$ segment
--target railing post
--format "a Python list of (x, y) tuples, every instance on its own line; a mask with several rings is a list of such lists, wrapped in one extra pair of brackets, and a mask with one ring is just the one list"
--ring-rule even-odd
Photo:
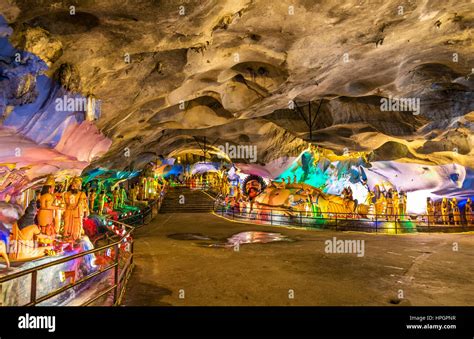
[(37, 272), (36, 270), (31, 273), (31, 286), (30, 297), (30, 301), (32, 305), (36, 305), (36, 301), (37, 283)]
[(272, 211), (270, 208), (270, 220), (272, 226), (273, 224), (273, 219), (272, 215)]
[(378, 223), (377, 212), (375, 215), (375, 219), (376, 233), (378, 233)]
[(300, 221), (300, 226), (302, 226), (302, 216), (301, 211), (299, 211)]
[(337, 232), (338, 215), (336, 214), (335, 214), (335, 228)]

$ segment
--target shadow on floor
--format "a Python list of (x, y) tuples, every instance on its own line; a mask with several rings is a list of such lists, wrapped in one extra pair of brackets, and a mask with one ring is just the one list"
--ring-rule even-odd
[(145, 283), (140, 281), (140, 277), (143, 276), (143, 270), (136, 266), (134, 270), (127, 285), (126, 291), (122, 305), (125, 306), (172, 306), (170, 303), (162, 302), (161, 299), (166, 296), (170, 296), (172, 293), (172, 291), (166, 288), (149, 283)]

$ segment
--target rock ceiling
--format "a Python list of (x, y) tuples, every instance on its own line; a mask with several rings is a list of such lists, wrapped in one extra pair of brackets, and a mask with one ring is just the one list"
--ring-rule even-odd
[[(263, 0), (141, 1), (4, 1), (0, 1), (0, 12), (14, 30), (10, 40), (14, 46), (40, 56), (49, 66), (48, 75), (55, 78), (66, 88), (101, 100), (101, 116), (95, 123), (102, 133), (114, 141), (108, 153), (91, 164), (122, 168), (132, 161), (160, 155), (168, 156), (186, 152), (202, 154), (198, 141), (205, 137), (211, 143), (251, 144), (257, 146), (259, 163), (264, 163), (282, 156), (295, 155), (305, 148), (309, 139), (308, 128), (301, 113), (307, 117), (310, 102), (314, 123), (312, 142), (340, 153), (346, 148), (350, 151), (372, 150), (376, 159), (445, 164), (453, 161), (465, 165), (474, 164), (474, 93), (473, 3), (469, 0), (327, 1), (310, 0), (270, 1)], [(420, 98), (420, 114), (381, 110), (381, 100), (385, 97)], [(124, 156), (124, 149), (129, 151), (129, 157)], [(69, 14), (74, 5), (75, 15)]]

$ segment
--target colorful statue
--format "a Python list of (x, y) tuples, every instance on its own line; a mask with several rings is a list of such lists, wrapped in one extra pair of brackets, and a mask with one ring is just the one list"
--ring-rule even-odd
[(468, 198), (466, 202), (465, 208), (464, 213), (465, 211), (465, 218), (468, 225), (468, 226), (472, 226), (474, 223), (474, 217), (472, 203), (471, 198)]
[(460, 225), (461, 221), (460, 209), (457, 203), (457, 199), (456, 198), (452, 198), (450, 202), (453, 215), (453, 220), (455, 225)]
[(80, 238), (83, 231), (82, 226), (83, 222), (83, 218), (88, 216), (89, 212), (87, 198), (85, 193), (81, 191), (81, 178), (73, 178), (69, 191), (64, 194), (64, 197), (66, 208), (64, 216), (64, 237), (73, 240), (81, 239)]
[(58, 185), (55, 190), (54, 196), (55, 196), (54, 206), (58, 207), (54, 212), (54, 217), (55, 229), (56, 235), (60, 233), (61, 224), (63, 220), (63, 212), (64, 214), (65, 205), (62, 190), (62, 185)]
[(54, 217), (54, 213), (58, 208), (55, 204), (56, 199), (54, 194), (54, 179), (48, 179), (47, 184), (44, 185), (42, 189), (39, 201), (40, 201), (40, 206), (37, 217), (38, 223), (42, 233), (49, 236), (56, 236), (56, 227)]
[(393, 213), (395, 217), (395, 220), (400, 220), (399, 200), (399, 195), (397, 190), (394, 190), (392, 194), (393, 204)]
[(12, 246), (11, 246), (9, 255), (10, 259), (17, 260), (36, 258), (44, 255), (45, 247), (39, 247), (35, 246), (35, 241), (36, 237), (40, 236), (41, 232), (40, 228), (34, 223), (34, 218), (37, 213), (36, 202), (32, 200), (25, 211), (24, 215), (17, 221), (19, 222), (13, 224), (12, 230), (10, 238)]
[(447, 198), (443, 198), (441, 204), (441, 216), (443, 224), (449, 224), (449, 211), (448, 202)]
[(384, 194), (381, 191), (378, 185), (374, 185), (375, 204), (374, 202), (376, 217), (380, 218), (383, 214), (384, 214), (385, 210), (386, 203)]
[(99, 215), (102, 215), (104, 210), (105, 204), (107, 200), (107, 196), (104, 190), (102, 190), (99, 195), (99, 199), (98, 204), (99, 202), (99, 209), (98, 211)]
[(428, 224), (431, 225), (435, 224), (434, 213), (434, 206), (433, 202), (429, 196), (427, 199), (427, 205), (426, 209), (427, 217)]
[(94, 206), (97, 195), (97, 194), (94, 188), (93, 188), (90, 193), (89, 198), (89, 202), (90, 206), (89, 208), (90, 212), (93, 212), (95, 210)]
[(353, 193), (351, 188), (349, 187), (347, 187), (343, 189), (342, 194), (344, 204), (347, 209), (348, 209), (352, 208), (350, 207), (353, 201), (354, 201), (353, 197)]
[(119, 205), (122, 209), (125, 205), (125, 201), (127, 200), (127, 194), (125, 188), (123, 186), (120, 188), (119, 201)]
[(112, 209), (115, 210), (119, 208), (120, 193), (118, 187), (117, 187), (113, 190), (112, 195), (113, 199), (112, 202)]
[(405, 192), (401, 191), (400, 190), (399, 197), (399, 203), (398, 201), (400, 219), (401, 219), (405, 218), (406, 214), (407, 200), (407, 195)]
[(386, 204), (385, 215), (387, 220), (392, 220), (394, 215), (393, 199), (393, 195), (392, 194), (393, 190), (391, 187), (386, 194)]

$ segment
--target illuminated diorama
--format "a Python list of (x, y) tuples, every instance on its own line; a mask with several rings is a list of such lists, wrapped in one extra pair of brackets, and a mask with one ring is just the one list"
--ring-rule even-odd
[[(45, 5), (35, 13), (21, 0), (0, 8), (0, 305), (134, 305), (154, 302), (138, 292), (142, 280), (170, 290), (166, 303), (186, 305), (183, 298), (173, 299), (189, 282), (188, 289), (197, 288), (204, 274), (217, 275), (213, 267), (237, 265), (229, 255), (243, 244), (253, 253), (245, 258), (259, 269), (268, 267), (262, 257), (276, 259), (271, 265), (285, 265), (277, 253), (289, 254), (294, 247), (309, 259), (316, 248), (306, 244), (336, 237), (367, 237), (367, 242), (386, 241), (373, 249), (388, 254), (393, 244), (400, 251), (416, 251), (416, 246), (457, 242), (472, 250), (474, 179), (474, 107), (471, 40), (472, 14), (461, 1), (452, 12), (408, 7), (404, 19), (420, 24), (420, 32), (410, 29), (406, 39), (422, 45), (424, 36), (443, 35), (428, 46), (442, 51), (432, 61), (424, 48), (418, 55), (414, 45), (395, 61), (389, 46), (398, 20), (358, 35), (345, 22), (348, 9), (330, 1), (318, 9), (296, 0), (296, 10), (309, 22), (313, 12), (331, 13), (321, 21), (330, 26), (345, 25), (348, 38), (330, 37), (336, 51), (327, 51), (315, 39), (319, 28), (308, 23), (308, 30), (289, 34), (305, 36), (291, 44), (281, 35), (293, 29), (286, 25), (287, 4), (277, 4), (275, 20), (287, 28), (260, 27), (265, 0), (246, 8), (245, 1), (209, 1), (188, 5), (190, 14), (170, 32), (168, 27), (146, 39), (132, 27), (162, 10), (151, 1), (144, 1), (139, 13), (130, 7), (115, 15), (116, 6), (87, 3), (71, 6)], [(224, 299), (205, 297), (191, 301), (191, 305), (224, 304), (246, 304), (238, 292)], [(304, 286), (303, 268), (286, 267), (289, 283)], [(213, 262), (197, 273), (201, 255), (215, 260), (216, 253), (233, 264)], [(371, 265), (399, 269), (390, 260), (374, 255)], [(374, 47), (368, 52), (361, 50), (344, 54), (346, 43)], [(126, 47), (120, 37), (129, 28), (137, 40)], [(425, 27), (423, 22), (439, 18), (441, 27)], [(286, 304), (278, 300), (261, 300), (253, 304)], [(333, 272), (335, 282), (344, 283), (343, 273)], [(385, 69), (372, 73), (370, 66), (381, 63)], [(312, 295), (300, 304), (319, 304)], [(354, 62), (350, 77), (341, 69)], [(203, 31), (197, 35), (189, 35), (190, 26)], [(174, 265), (181, 268), (182, 278), (173, 273)], [(334, 59), (341, 53), (341, 64), (333, 67)], [(310, 50), (320, 48), (323, 55), (314, 56)], [(325, 304), (344, 304), (336, 297)], [(399, 106), (414, 98), (408, 110)], [(320, 248), (322, 260), (332, 256)], [(357, 298), (347, 304), (373, 301)], [(462, 61), (447, 58), (457, 52)], [(305, 62), (298, 53), (310, 54)], [(270, 279), (258, 284), (271, 286)]]

